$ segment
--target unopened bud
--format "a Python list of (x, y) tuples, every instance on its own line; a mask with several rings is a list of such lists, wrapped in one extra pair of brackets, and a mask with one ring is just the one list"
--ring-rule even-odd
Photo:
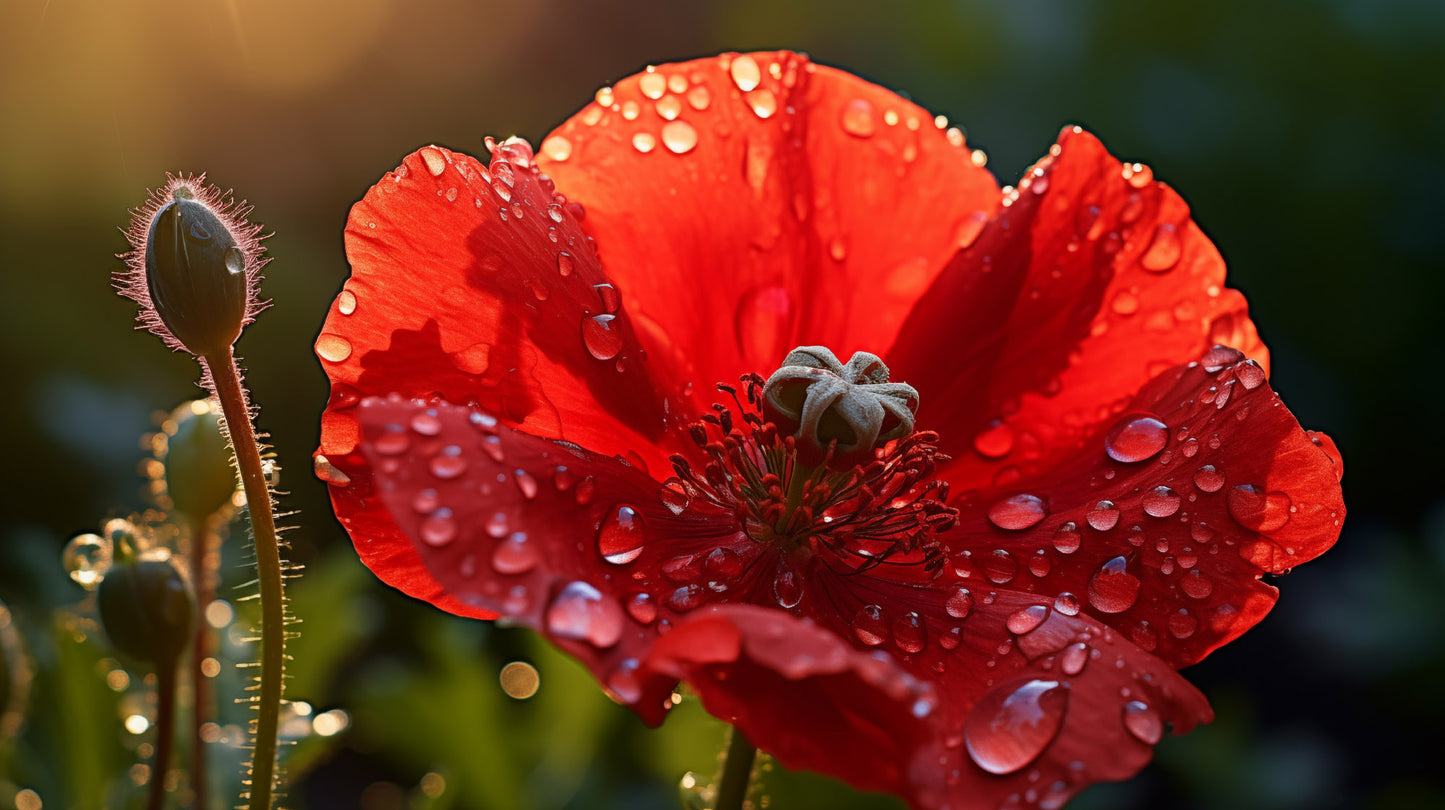
[(231, 464), (231, 454), (226, 438), (221, 429), (218, 410), (209, 400), (196, 400), (183, 404), (174, 411), (167, 426), (168, 434), (164, 459), (167, 488), (174, 509), (193, 519), (203, 519), (229, 505), (237, 488), (236, 474)]
[(160, 667), (173, 667), (194, 633), (196, 610), (195, 597), (188, 579), (167, 553), (148, 553), (139, 558), (117, 559), (98, 588), (98, 605), (101, 620), (107, 634), (117, 649), (133, 657)]
[(203, 178), (175, 178), (134, 214), (128, 235), (134, 249), (125, 256), (128, 269), (115, 280), (121, 292), (141, 305), (140, 323), (176, 347), (201, 356), (227, 351), (260, 307), (255, 297), (261, 250), (257, 236), (260, 227), (245, 222), (246, 206), (226, 203), (220, 191), (202, 184)]

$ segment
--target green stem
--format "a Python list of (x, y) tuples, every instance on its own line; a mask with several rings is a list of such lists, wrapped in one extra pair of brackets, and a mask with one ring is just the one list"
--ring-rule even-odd
[(157, 667), (158, 708), (157, 713), (155, 750), (151, 768), (147, 805), (147, 810), (162, 810), (164, 803), (166, 777), (169, 768), (174, 730), (174, 710), (175, 706), (177, 661), (172, 660), (167, 663), (160, 663)]
[(732, 728), (729, 744), (718, 781), (714, 810), (741, 810), (749, 792), (752, 768), (757, 754), (756, 749), (738, 729)]
[(212, 556), (217, 553), (216, 534), (210, 530), (210, 516), (193, 519), (191, 529), (191, 573), (193, 586), (197, 594), (198, 618), (193, 646), (192, 669), (193, 704), (191, 746), (191, 784), (195, 797), (195, 806), (203, 810), (208, 806), (207, 747), (202, 735), (203, 727), (212, 715), (210, 680), (203, 671), (203, 666), (210, 653), (212, 632), (205, 611), (215, 597), (215, 565)]
[(254, 721), (253, 750), (248, 810), (270, 810), (276, 773), (278, 724), (283, 692), (285, 618), (282, 587), (283, 575), (270, 491), (252, 424), (248, 400), (232, 350), (228, 346), (224, 353), (204, 358), (223, 412), (246, 497), (256, 557), (261, 609), (259, 690), (256, 699), (257, 716)]

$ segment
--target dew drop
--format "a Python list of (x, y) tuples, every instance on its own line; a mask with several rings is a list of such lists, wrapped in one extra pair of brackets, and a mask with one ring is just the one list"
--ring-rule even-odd
[(791, 609), (797, 607), (802, 601), (804, 594), (803, 580), (800, 574), (790, 566), (785, 563), (780, 563), (773, 580), (772, 587), (774, 598), (777, 604), (784, 609)]
[(1154, 272), (1165, 272), (1174, 267), (1179, 261), (1182, 250), (1181, 240), (1177, 231), (1177, 225), (1164, 223), (1157, 226), (1150, 243), (1140, 260), (1142, 268)]
[(342, 337), (330, 334), (323, 334), (318, 337), (315, 346), (317, 353), (321, 358), (330, 362), (342, 362), (349, 358), (352, 352), (352, 347), (349, 341)]
[(985, 577), (995, 584), (1005, 584), (1013, 580), (1017, 573), (1017, 560), (1005, 550), (997, 549), (983, 559), (982, 566)]
[(350, 291), (344, 290), (337, 296), (336, 303), (338, 311), (344, 315), (349, 315), (353, 314), (356, 308), (357, 300), (355, 295)]
[(975, 436), (973, 444), (975, 450), (983, 457), (993, 459), (1001, 458), (1008, 455), (1012, 451), (1014, 443), (1014, 434), (1010, 424), (1001, 420), (994, 420), (987, 428)]
[(616, 669), (607, 676), (606, 683), (607, 688), (622, 704), (630, 704), (635, 703), (641, 699), (643, 692), (642, 686), (636, 672), (640, 664), (636, 658), (627, 658)]
[(913, 654), (921, 652), (927, 644), (927, 630), (923, 621), (917, 613), (910, 611), (897, 619), (893, 626), (893, 642), (903, 652)]
[(633, 146), (638, 152), (646, 154), (654, 150), (656, 145), (656, 138), (652, 134), (645, 132), (639, 132), (634, 134), (631, 141)]
[(1052, 562), (1045, 550), (1039, 549), (1037, 552), (1029, 556), (1027, 565), (1031, 574), (1036, 577), (1041, 578), (1048, 576), (1051, 569)]
[(1086, 515), (1086, 520), (1093, 529), (1100, 531), (1109, 531), (1117, 525), (1120, 515), (1119, 508), (1110, 500), (1100, 500)]
[(1168, 629), (1175, 638), (1182, 640), (1191, 637), (1197, 628), (1198, 622), (1197, 618), (1185, 608), (1181, 608), (1176, 612), (1171, 614), (1168, 621)]
[(626, 610), (633, 619), (644, 625), (650, 624), (656, 620), (658, 610), (656, 602), (649, 593), (640, 591), (631, 595), (626, 601)]
[(1071, 554), (1077, 551), (1081, 546), (1082, 538), (1076, 523), (1069, 521), (1059, 526), (1053, 538), (1053, 544), (1056, 550), (1064, 554)]
[(975, 604), (974, 599), (970, 591), (965, 588), (958, 588), (945, 600), (945, 609), (949, 616), (958, 619), (964, 619), (969, 615)]
[(1247, 529), (1258, 532), (1268, 532), (1276, 530), (1285, 525), (1290, 517), (1291, 500), (1288, 495), (1282, 492), (1272, 492), (1266, 493), (1257, 487), (1247, 484), (1233, 487), (1228, 494), (1227, 505), (1230, 514), (1238, 524)]
[(859, 138), (869, 138), (874, 134), (876, 125), (874, 105), (865, 99), (854, 99), (843, 105), (840, 111), (840, 126), (846, 133)]
[(1223, 486), (1225, 482), (1223, 474), (1213, 465), (1204, 465), (1195, 472), (1193, 479), (1196, 486), (1201, 492), (1210, 493), (1218, 492)]
[(697, 133), (692, 125), (684, 121), (676, 120), (668, 123), (663, 126), (661, 133), (662, 142), (669, 151), (675, 154), (684, 154), (691, 151), (697, 144), (698, 138)]
[(516, 469), (514, 472), (514, 480), (519, 490), (525, 499), (530, 500), (534, 499), (538, 493), (538, 483), (530, 473), (523, 469)]
[(735, 85), (744, 93), (749, 92), (756, 88), (761, 80), (761, 71), (755, 59), (748, 55), (739, 55), (733, 59), (729, 68), (730, 75)]
[(574, 259), (567, 251), (563, 251), (558, 254), (557, 261), (557, 265), (559, 273), (562, 277), (566, 277), (572, 274), (574, 267)]
[(1157, 454), (1167, 444), (1168, 428), (1164, 423), (1154, 416), (1136, 413), (1128, 415), (1118, 421), (1105, 437), (1105, 449), (1110, 458), (1123, 463), (1135, 463), (1146, 460)]
[(710, 106), (711, 96), (706, 86), (701, 85), (697, 85), (687, 92), (687, 99), (690, 106), (695, 110), (701, 111), (705, 110)]
[(409, 423), (412, 430), (418, 434), (429, 437), (438, 435), (442, 429), (442, 424), (434, 410), (428, 410), (413, 415)]
[(1039, 497), (1028, 494), (1018, 494), (995, 503), (988, 512), (988, 518), (995, 526), (1007, 530), (1016, 531), (1029, 528), (1041, 522), (1047, 514), (1043, 501)]
[(1212, 593), (1213, 583), (1208, 577), (1198, 570), (1191, 570), (1180, 580), (1180, 587), (1188, 597), (1196, 599), (1205, 599)]
[(502, 538), (508, 533), (509, 527), (508, 515), (504, 512), (495, 512), (484, 522), (484, 528), (487, 534), (493, 538)]
[(1245, 390), (1253, 390), (1263, 383), (1266, 378), (1265, 372), (1258, 364), (1251, 360), (1239, 366), (1236, 370), (1236, 376)]
[(620, 309), (621, 303), (620, 295), (616, 288), (610, 283), (593, 284), (594, 289), (598, 294), (604, 313), (610, 314), (614, 314)]
[(443, 155), (433, 148), (428, 147), (420, 150), (420, 154), (429, 172), (433, 176), (440, 176), (444, 171), (446, 167), (446, 161)]
[(1023, 683), (1014, 688), (1000, 687), (987, 692), (969, 714), (964, 727), (964, 739), (969, 755), (978, 766), (991, 773), (1001, 775), (1017, 772), (1038, 758), (1053, 740), (1062, 725), (1068, 702), (1068, 691), (1060, 682), (1034, 679)]
[(1123, 706), (1123, 722), (1126, 728), (1135, 738), (1148, 745), (1156, 745), (1162, 737), (1163, 726), (1160, 716), (1156, 711), (1141, 701), (1130, 701)]
[(621, 639), (625, 618), (621, 607), (611, 600), (606, 598), (592, 585), (581, 581), (573, 581), (563, 588), (549, 606), (545, 615), (545, 626), (550, 633), (561, 638), (585, 641), (598, 648), (606, 649), (613, 646)]
[(1054, 603), (1054, 610), (1059, 613), (1066, 616), (1074, 616), (1078, 614), (1081, 608), (1081, 604), (1077, 596), (1069, 592), (1063, 592), (1056, 597)]
[(783, 345), (791, 332), (794, 309), (793, 298), (786, 288), (775, 285), (754, 288), (743, 295), (738, 304), (734, 319), (735, 332), (739, 347), (745, 359), (756, 362), (766, 362), (766, 358), (772, 358), (784, 349)]
[(696, 609), (703, 604), (706, 592), (700, 584), (688, 584), (677, 588), (666, 598), (666, 604), (672, 609), (679, 612), (684, 612)]
[(654, 105), (655, 110), (659, 116), (668, 121), (672, 121), (678, 117), (682, 110), (682, 104), (679, 98), (675, 96), (668, 96), (657, 101)]
[(1075, 676), (1081, 672), (1089, 660), (1089, 650), (1086, 644), (1081, 642), (1068, 646), (1059, 657), (1060, 670), (1066, 675)]
[(337, 468), (325, 455), (317, 454), (314, 458), (314, 474), (320, 480), (335, 486), (347, 486), (350, 482), (349, 476)]
[(864, 644), (870, 646), (880, 646), (888, 640), (888, 632), (887, 623), (882, 608), (876, 605), (866, 605), (857, 613), (852, 622), (852, 628), (856, 637)]
[(461, 448), (456, 445), (447, 445), (429, 461), (429, 470), (435, 477), (445, 480), (453, 479), (463, 474), (468, 467), (468, 463), (461, 455)]
[(383, 455), (394, 456), (406, 452), (410, 446), (410, 441), (400, 425), (388, 425), (382, 434), (373, 443), (374, 450)]
[(643, 95), (654, 100), (661, 98), (667, 91), (667, 82), (664, 76), (655, 72), (649, 72), (643, 74), (639, 79), (638, 86)]
[(435, 489), (429, 488), (425, 488), (416, 493), (412, 500), (412, 506), (413, 510), (420, 514), (429, 514), (437, 510), (440, 505), (439, 495)]
[(452, 517), (451, 510), (444, 507), (436, 510), (428, 517), (422, 521), (419, 531), (420, 538), (428, 544), (435, 547), (445, 546), (456, 538), (458, 530), (456, 522)]
[(601, 314), (590, 316), (584, 315), (582, 322), (582, 334), (585, 347), (592, 356), (599, 360), (612, 360), (621, 350), (623, 340), (619, 325), (614, 323), (616, 316), (611, 314)]
[(680, 481), (672, 480), (660, 487), (658, 492), (659, 502), (675, 515), (680, 515), (690, 504), (690, 498)]
[(93, 590), (98, 587), (112, 561), (112, 543), (108, 538), (92, 533), (86, 533), (75, 536), (68, 541), (62, 553), (63, 565), (72, 580), (87, 590)]
[(540, 560), (539, 552), (534, 544), (529, 543), (527, 535), (522, 532), (515, 532), (494, 549), (491, 559), (492, 568), (499, 573), (506, 575), (517, 575), (534, 569)]
[(985, 212), (979, 211), (966, 216), (955, 228), (954, 235), (954, 243), (957, 249), (966, 249), (973, 245), (978, 238), (988, 221), (988, 216)]
[(1044, 622), (1048, 615), (1050, 609), (1041, 605), (1034, 605), (1012, 614), (1007, 620), (1006, 625), (1008, 630), (1016, 635), (1023, 635), (1035, 629)]
[(597, 540), (599, 552), (607, 562), (617, 565), (622, 565), (630, 563), (637, 559), (643, 551), (644, 537), (642, 518), (634, 508), (624, 503), (610, 510), (598, 532)]
[(1140, 580), (1126, 571), (1127, 562), (1123, 556), (1118, 556), (1105, 563), (1092, 577), (1088, 585), (1088, 597), (1091, 605), (1100, 612), (1113, 614), (1122, 612), (1132, 607), (1138, 596), (1141, 586)]
[(1167, 486), (1158, 486), (1144, 495), (1143, 500), (1143, 507), (1146, 514), (1156, 518), (1167, 518), (1177, 513), (1181, 505), (1182, 498), (1173, 490)]
[(747, 101), (754, 113), (758, 118), (766, 120), (776, 113), (778, 106), (776, 96), (771, 90), (764, 88), (748, 94)]
[(552, 135), (543, 140), (541, 147), (542, 154), (552, 160), (560, 162), (565, 161), (571, 156), (573, 147), (571, 141), (562, 135)]

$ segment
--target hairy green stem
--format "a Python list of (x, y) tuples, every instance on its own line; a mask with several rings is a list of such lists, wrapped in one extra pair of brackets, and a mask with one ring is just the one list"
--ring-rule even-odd
[(157, 664), (157, 689), (158, 701), (155, 750), (151, 768), (147, 805), (147, 810), (162, 810), (164, 803), (166, 777), (168, 772), (174, 733), (174, 715), (177, 681), (177, 660)]
[(755, 748), (740, 730), (732, 728), (729, 744), (718, 781), (714, 810), (741, 810), (749, 792), (751, 775), (757, 752)]
[(283, 574), (270, 491), (252, 424), (249, 404), (232, 349), (228, 346), (225, 352), (203, 358), (221, 406), (246, 497), (256, 558), (261, 612), (260, 639), (260, 671), (254, 727), (249, 810), (271, 810), (276, 773), (279, 715), (283, 694), (285, 611), (283, 600)]
[(205, 611), (215, 597), (215, 567), (212, 555), (218, 553), (217, 535), (211, 530), (211, 517), (207, 516), (193, 519), (191, 527), (191, 576), (197, 599), (197, 621), (191, 668), (193, 701), (191, 747), (191, 785), (196, 798), (194, 805), (202, 810), (208, 807), (207, 746), (203, 738), (203, 727), (210, 720), (212, 708), (210, 680), (203, 671), (205, 661), (210, 655), (212, 633)]

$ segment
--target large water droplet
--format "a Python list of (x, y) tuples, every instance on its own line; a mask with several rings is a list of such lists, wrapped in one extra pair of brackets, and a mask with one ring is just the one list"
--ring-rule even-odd
[(1112, 501), (1106, 500), (1100, 500), (1086, 515), (1086, 520), (1093, 529), (1100, 531), (1109, 531), (1117, 525), (1120, 515), (1120, 511)]
[(1190, 597), (1196, 599), (1205, 599), (1212, 593), (1213, 583), (1208, 577), (1198, 570), (1191, 570), (1180, 580), (1180, 588)]
[(1088, 585), (1088, 598), (1093, 607), (1103, 613), (1120, 613), (1131, 608), (1137, 599), (1141, 586), (1140, 580), (1127, 572), (1127, 560), (1122, 556), (1118, 556), (1105, 563), (1092, 577)]
[(524, 573), (535, 568), (541, 558), (535, 544), (529, 543), (526, 533), (516, 531), (494, 549), (491, 560), (492, 568), (503, 575), (515, 575)]
[(1059, 613), (1066, 616), (1074, 616), (1078, 614), (1081, 608), (1080, 602), (1077, 596), (1069, 592), (1063, 592), (1056, 597), (1054, 603), (1054, 610)]
[(1232, 488), (1228, 494), (1227, 504), (1231, 517), (1244, 528), (1258, 532), (1270, 532), (1278, 529), (1287, 523), (1290, 517), (1291, 500), (1285, 492), (1265, 492), (1255, 486), (1246, 484)]
[(427, 147), (420, 150), (420, 154), (429, 172), (433, 176), (440, 176), (444, 171), (446, 167), (446, 161), (444, 156), (434, 148)]
[(551, 135), (541, 142), (541, 150), (544, 156), (558, 162), (566, 161), (572, 155), (572, 142), (562, 135)]
[(682, 101), (676, 96), (669, 96), (660, 99), (654, 104), (654, 108), (658, 115), (667, 121), (671, 121), (677, 118), (682, 112)]
[(774, 575), (772, 588), (774, 597), (777, 604), (784, 609), (791, 609), (797, 607), (801, 602), (805, 593), (802, 575), (786, 562), (780, 564)]
[(778, 106), (775, 94), (770, 90), (763, 88), (747, 95), (747, 100), (755, 115), (762, 119), (767, 119), (776, 113)]
[(971, 592), (965, 588), (958, 588), (946, 598), (945, 609), (949, 616), (959, 619), (966, 618), (972, 610), (975, 603)]
[(1047, 513), (1042, 498), (1028, 494), (1018, 494), (995, 503), (988, 512), (988, 518), (995, 526), (1007, 530), (1016, 531), (1030, 528), (1043, 520)]
[(1225, 483), (1224, 475), (1213, 465), (1204, 465), (1195, 472), (1193, 479), (1196, 486), (1200, 491), (1207, 493), (1214, 493), (1219, 491)]
[(852, 622), (852, 628), (856, 637), (863, 643), (869, 646), (880, 646), (888, 640), (888, 630), (886, 618), (881, 607), (874, 605), (867, 605), (859, 610)]
[(1053, 538), (1053, 544), (1056, 550), (1064, 554), (1071, 554), (1077, 551), (1081, 545), (1082, 539), (1076, 523), (1069, 521), (1059, 526)]
[(607, 562), (617, 565), (629, 564), (641, 555), (645, 539), (641, 516), (632, 506), (622, 504), (609, 511), (598, 533), (597, 540), (599, 552)]
[(62, 558), (64, 567), (72, 580), (87, 590), (93, 590), (99, 585), (112, 561), (112, 545), (109, 539), (93, 533), (84, 533), (71, 538), (64, 548)]
[(1118, 421), (1108, 433), (1105, 440), (1105, 448), (1108, 455), (1115, 460), (1124, 463), (1134, 463), (1146, 460), (1157, 454), (1167, 444), (1168, 428), (1164, 423), (1154, 416), (1136, 413), (1128, 415)]
[(1182, 499), (1176, 492), (1167, 486), (1158, 486), (1144, 495), (1143, 500), (1143, 507), (1146, 514), (1158, 518), (1165, 518), (1174, 515), (1180, 508)]
[(1012, 581), (1016, 575), (1018, 566), (1016, 559), (1007, 551), (1002, 549), (997, 549), (982, 559), (982, 567), (984, 575), (991, 582), (1002, 585)]
[(1162, 737), (1163, 729), (1162, 720), (1157, 712), (1146, 704), (1139, 701), (1130, 701), (1123, 706), (1123, 722), (1126, 728), (1134, 737), (1148, 745), (1156, 745)]
[(1049, 609), (1041, 605), (1034, 605), (1012, 614), (1006, 621), (1007, 630), (1016, 635), (1023, 635), (1035, 629), (1045, 621), (1049, 613)]
[(623, 340), (619, 323), (615, 322), (616, 316), (611, 314), (600, 314), (591, 316), (584, 316), (582, 320), (582, 334), (585, 347), (592, 356), (599, 360), (611, 360), (621, 351)]
[(751, 91), (757, 87), (761, 80), (761, 71), (755, 59), (748, 55), (740, 55), (733, 59), (729, 67), (730, 76), (737, 87), (745, 93)]
[(895, 645), (903, 652), (916, 654), (924, 649), (927, 639), (927, 632), (925, 624), (917, 613), (910, 611), (896, 620), (893, 626), (893, 637)]
[(964, 727), (964, 738), (969, 755), (978, 766), (991, 773), (1001, 775), (1017, 772), (1039, 757), (1055, 737), (1062, 725), (1068, 702), (1068, 690), (1059, 682), (1034, 679), (1023, 683), (1012, 689), (1005, 687), (996, 688), (985, 694), (969, 715)]
[(545, 617), (545, 626), (550, 633), (561, 638), (585, 641), (598, 648), (608, 648), (615, 645), (621, 639), (625, 618), (621, 607), (613, 600), (606, 598), (592, 585), (581, 581), (573, 581), (564, 587), (548, 607)]
[(353, 314), (356, 308), (357, 300), (355, 294), (347, 290), (343, 290), (337, 297), (336, 302), (337, 308), (340, 313), (344, 315), (349, 315)]
[(992, 459), (1001, 458), (1008, 455), (1012, 451), (1014, 442), (1014, 434), (1010, 425), (1006, 422), (999, 420), (994, 420), (987, 428), (975, 436), (973, 444), (976, 451), (983, 457)]
[(626, 602), (626, 608), (629, 615), (635, 620), (644, 625), (649, 624), (656, 620), (658, 610), (656, 602), (649, 593), (640, 591), (631, 595)]
[(687, 99), (690, 106), (695, 110), (701, 111), (706, 109), (710, 106), (711, 94), (705, 85), (696, 85), (687, 92)]
[(662, 142), (669, 151), (675, 154), (684, 154), (696, 147), (698, 140), (697, 132), (691, 124), (681, 120), (676, 120), (663, 125), (661, 132)]
[(645, 96), (650, 99), (660, 99), (667, 91), (667, 82), (664, 76), (655, 72), (648, 72), (639, 77), (638, 87)]
[(638, 132), (633, 135), (632, 140), (632, 145), (638, 152), (646, 154), (654, 150), (656, 145), (656, 138), (652, 134), (645, 132)]
[(871, 102), (861, 98), (852, 100), (843, 105), (840, 111), (840, 125), (845, 132), (858, 138), (868, 138), (873, 135), (876, 125), (876, 115), (874, 107)]
[(1181, 240), (1174, 224), (1164, 223), (1156, 227), (1150, 244), (1140, 259), (1141, 265), (1147, 270), (1154, 272), (1165, 272), (1174, 267), (1179, 261), (1182, 249)]
[(1089, 650), (1086, 644), (1081, 642), (1069, 646), (1059, 657), (1059, 665), (1062, 672), (1067, 675), (1072, 676), (1078, 675), (1087, 663), (1089, 658)]
[(340, 336), (329, 334), (323, 334), (318, 337), (314, 348), (321, 358), (330, 362), (342, 362), (349, 358), (352, 352), (352, 346), (348, 340)]
[(419, 534), (422, 540), (429, 545), (436, 547), (445, 546), (456, 538), (458, 531), (457, 522), (453, 519), (451, 510), (444, 507), (436, 510), (428, 517), (422, 521), (419, 530)]
[(461, 448), (456, 445), (448, 445), (430, 460), (429, 465), (430, 472), (436, 477), (445, 480), (453, 479), (461, 475), (466, 471), (468, 463), (461, 455)]

